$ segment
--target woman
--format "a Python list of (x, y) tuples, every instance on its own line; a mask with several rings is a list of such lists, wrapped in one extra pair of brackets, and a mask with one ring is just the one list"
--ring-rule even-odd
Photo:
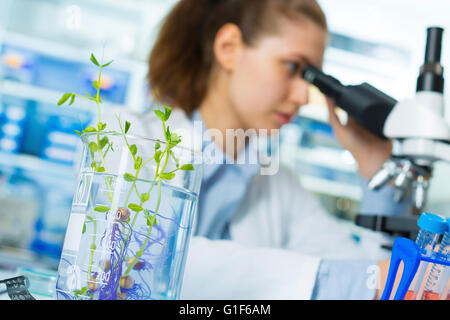
[[(315, 0), (180, 0), (165, 19), (150, 57), (149, 83), (154, 93), (165, 103), (176, 108), (172, 114), (173, 128), (187, 127), (196, 120), (201, 121), (206, 129), (214, 129), (220, 138), (214, 140), (215, 151), (226, 159), (238, 159), (248, 150), (249, 140), (243, 140), (232, 148), (226, 148), (227, 130), (254, 130), (258, 134), (265, 130), (276, 130), (296, 116), (300, 107), (308, 102), (308, 83), (299, 76), (305, 63), (321, 68), (328, 35), (326, 18)], [(366, 244), (355, 243), (347, 228), (324, 211), (314, 197), (301, 188), (291, 173), (281, 166), (275, 175), (260, 175), (257, 164), (242, 165), (218, 163), (206, 165), (199, 201), (199, 206), (185, 274), (183, 299), (375, 299), (375, 287), (368, 284), (373, 276), (368, 272), (370, 266), (383, 265), (374, 259), (387, 257), (386, 252), (379, 252), (380, 235), (362, 230)], [(359, 173), (364, 178), (370, 178), (391, 155), (391, 143), (379, 140), (350, 120), (345, 127), (340, 123), (334, 111), (333, 103), (329, 101), (330, 122), (340, 143), (351, 152), (358, 163)], [(139, 123), (134, 133), (155, 136), (160, 128), (151, 115), (141, 118), (126, 115), (121, 117)]]

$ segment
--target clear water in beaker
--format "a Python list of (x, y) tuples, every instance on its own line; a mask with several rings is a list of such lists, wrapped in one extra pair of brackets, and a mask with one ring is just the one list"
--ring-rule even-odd
[[(122, 299), (136, 300), (145, 299), (175, 299), (179, 296), (190, 229), (198, 195), (190, 191), (161, 183), (142, 180), (130, 182), (118, 176), (96, 173), (86, 173), (80, 175), (79, 187), (73, 203), (58, 273), (57, 294), (58, 299), (93, 299), (97, 300)], [(141, 201), (137, 195), (148, 192), (149, 200), (142, 206), (144, 210), (137, 212), (127, 209), (131, 203), (139, 205)]]

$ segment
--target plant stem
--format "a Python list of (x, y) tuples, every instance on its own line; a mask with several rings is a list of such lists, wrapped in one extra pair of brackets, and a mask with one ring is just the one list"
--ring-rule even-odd
[(101, 80), (102, 68), (100, 65), (99, 70), (99, 72), (98, 85), (96, 89), (97, 89), (97, 93), (95, 99), (97, 105), (98, 111), (98, 123), (102, 122), (101, 121), (101, 116), (100, 101), (99, 103), (100, 97), (100, 88)]
[[(97, 92), (94, 100), (96, 103), (98, 111), (98, 124), (102, 123), (101, 122), (100, 91), (101, 76), (102, 72), (102, 68), (100, 65), (99, 70), (99, 75), (98, 79)], [(107, 172), (104, 156), (102, 151), (100, 148), (100, 133), (98, 130), (96, 135), (97, 137), (98, 154), (99, 154), (102, 166)], [(108, 188), (108, 197), (114, 207), (113, 201), (112, 186), (111, 188), (110, 182), (106, 179), (105, 181)]]
[(94, 227), (93, 237), (90, 249), (90, 254), (88, 272), (87, 274), (88, 278), (88, 282), (91, 278), (91, 275), (93, 259), (94, 251), (96, 249), (93, 249), (95, 245), (96, 241), (97, 225), (96, 221), (95, 212), (94, 207), (93, 209), (92, 198), (90, 194), (89, 196), (89, 201), (91, 209), (93, 213), (93, 229)]
[[(142, 245), (139, 251), (137, 252), (135, 257), (128, 267), (125, 273), (125, 276), (128, 275), (138, 261), (138, 260), (142, 255), (144, 250), (147, 245), (151, 232), (153, 228), (153, 224), (150, 226), (143, 244)], [(157, 217), (156, 216), (159, 210), (161, 199), (161, 180), (158, 180), (158, 197), (157, 204), (153, 217)]]
[[(142, 254), (146, 246), (153, 227), (153, 225), (150, 225), (146, 238), (143, 244), (140, 249), (136, 254), (132, 262), (126, 270), (125, 275), (127, 275), (133, 268)], [(161, 180), (159, 177), (160, 172), (159, 171), (160, 165), (160, 161), (158, 161), (157, 164), (154, 181), (157, 181), (158, 187), (158, 196), (157, 205), (153, 217), (156, 217), (157, 213), (159, 210), (161, 198)], [(166, 167), (168, 163), (170, 145), (168, 143), (165, 149), (162, 154), (161, 158), (166, 154), (166, 159), (161, 172), (163, 172)], [(131, 228), (133, 228), (135, 222), (137, 217), (138, 213), (136, 213), (131, 224)], [(154, 184), (153, 182), (147, 193), (150, 194)], [(128, 238), (130, 234), (131, 230), (130, 230), (126, 238), (128, 243)], [(141, 199), (140, 207), (144, 203)], [(165, 125), (163, 122), (163, 124), (165, 130)]]
[(82, 98), (87, 100), (90, 101), (96, 102), (96, 100), (88, 97), (76, 94), (73, 94), (77, 97)]
[[(136, 254), (134, 259), (130, 264), (125, 273), (125, 275), (128, 275), (138, 261), (138, 260), (142, 255), (145, 248), (148, 242), (151, 232), (153, 228), (153, 223), (149, 228), (147, 235), (140, 249)], [(160, 162), (158, 160), (154, 180), (157, 181), (158, 187), (158, 195), (157, 204), (154, 213), (153, 217), (155, 218), (159, 210), (161, 199), (161, 180), (159, 176), (160, 174), (159, 170), (160, 166)], [(166, 156), (165, 162), (161, 171), (162, 173), (167, 166), (169, 158), (169, 154), (170, 146), (168, 142), (164, 151), (161, 156), (161, 158)], [(132, 222), (131, 228), (133, 227), (138, 213), (137, 212)], [(153, 183), (148, 192), (149, 195), (154, 185)], [(164, 133), (166, 129), (164, 121), (163, 122)], [(140, 204), (142, 206), (142, 200)]]

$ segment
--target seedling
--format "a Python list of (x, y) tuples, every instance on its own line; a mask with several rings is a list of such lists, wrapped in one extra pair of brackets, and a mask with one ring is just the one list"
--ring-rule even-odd
[[(145, 160), (141, 155), (136, 144), (130, 144), (128, 134), (133, 125), (128, 121), (122, 122), (119, 116), (117, 116), (120, 132), (112, 131), (105, 131), (107, 124), (102, 122), (101, 112), (103, 102), (101, 96), (102, 70), (114, 62), (100, 63), (92, 53), (89, 60), (98, 68), (98, 79), (91, 82), (97, 93), (93, 97), (89, 94), (83, 95), (75, 93), (65, 93), (58, 102), (58, 107), (67, 104), (71, 106), (79, 99), (84, 99), (96, 104), (97, 110), (97, 122), (76, 133), (80, 136), (86, 135), (95, 136), (95, 140), (88, 143), (89, 151), (92, 159), (91, 166), (94, 173), (105, 174), (105, 183), (107, 187), (107, 196), (112, 206), (101, 205), (94, 207), (91, 198), (90, 202), (92, 216), (86, 216), (85, 224), (82, 232), (85, 233), (87, 223), (93, 223), (94, 233), (90, 248), (90, 256), (87, 277), (88, 286), (74, 291), (74, 296), (92, 298), (94, 292), (99, 289), (95, 282), (97, 274), (92, 274), (93, 255), (96, 249), (97, 214), (114, 213), (116, 225), (122, 226), (122, 230), (115, 228), (110, 240), (119, 242), (120, 248), (119, 260), (114, 262), (108, 261), (112, 265), (108, 268), (121, 274), (111, 274), (110, 280), (119, 279), (120, 285), (116, 285), (116, 298), (126, 297), (120, 288), (127, 288), (133, 285), (133, 280), (129, 274), (132, 269), (138, 270), (144, 266), (141, 259), (154, 226), (158, 223), (157, 218), (161, 201), (161, 184), (174, 179), (178, 171), (192, 171), (195, 167), (191, 164), (180, 164), (173, 150), (181, 141), (181, 136), (171, 131), (167, 123), (172, 113), (172, 107), (160, 105), (156, 97), (157, 107), (152, 111), (161, 122), (163, 131), (164, 141), (156, 142), (152, 156)], [(115, 147), (107, 136), (113, 133), (121, 136), (134, 162), (133, 168), (135, 172), (127, 172), (121, 177), (127, 182), (131, 184), (124, 204), (120, 207), (114, 202), (112, 180), (107, 167), (105, 159), (108, 153), (113, 152)], [(144, 217), (148, 227), (146, 236), (139, 250), (131, 257), (126, 257), (127, 267), (123, 273), (121, 265), (125, 260), (123, 256), (130, 244), (132, 231), (139, 215)], [(154, 164), (156, 169), (151, 186), (144, 192), (139, 192), (137, 185), (143, 168), (150, 163)], [(156, 208), (152, 211), (146, 208), (155, 184), (157, 188)], [(137, 195), (138, 203), (128, 202), (133, 192)], [(174, 162), (176, 166), (174, 170), (166, 171), (170, 160)], [(116, 233), (121, 233), (121, 240), (117, 240)], [(134, 212), (133, 218), (130, 212)]]

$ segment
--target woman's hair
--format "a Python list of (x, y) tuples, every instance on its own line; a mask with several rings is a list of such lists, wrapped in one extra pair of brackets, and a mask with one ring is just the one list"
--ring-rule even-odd
[(239, 27), (245, 44), (252, 45), (260, 35), (270, 32), (275, 32), (278, 25), (276, 21), (280, 14), (288, 18), (308, 18), (326, 31), (327, 23), (323, 12), (315, 0), (180, 0), (166, 17), (164, 21), (150, 55), (148, 79), (151, 90), (161, 100), (175, 107), (180, 107), (189, 115), (198, 107), (206, 96), (210, 75), (214, 60), (213, 46), (216, 34), (222, 26), (228, 23), (233, 23)]

